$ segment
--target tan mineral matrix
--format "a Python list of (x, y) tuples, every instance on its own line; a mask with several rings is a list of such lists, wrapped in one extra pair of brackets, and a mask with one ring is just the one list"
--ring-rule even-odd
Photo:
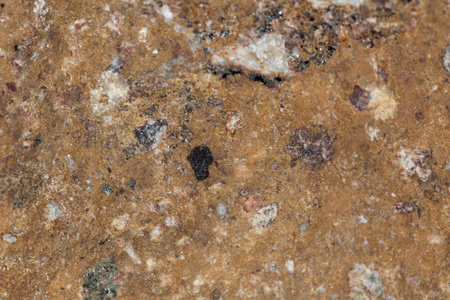
[(450, 299), (450, 0), (0, 0), (0, 300), (80, 299), (85, 300), (126, 299), (272, 299), (391, 300)]

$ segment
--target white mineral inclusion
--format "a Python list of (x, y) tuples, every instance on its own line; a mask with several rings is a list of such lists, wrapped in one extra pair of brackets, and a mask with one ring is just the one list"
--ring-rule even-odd
[(156, 261), (155, 263), (154, 259), (150, 258), (148, 259), (147, 259), (146, 263), (148, 271), (153, 271), (156, 267)]
[(384, 121), (394, 116), (396, 112), (398, 104), (395, 98), (395, 94), (384, 85), (379, 87), (377, 86), (370, 85), (366, 87), (368, 91), (369, 90), (371, 94), (371, 99), (368, 105), (368, 109), (372, 112), (376, 120), (380, 120)]
[(289, 274), (293, 274), (294, 272), (294, 261), (292, 260), (287, 260), (285, 263), (285, 265), (286, 269)]
[(129, 223), (130, 219), (129, 215), (128, 214), (124, 214), (114, 219), (112, 223), (112, 226), (116, 229), (120, 231), (125, 229), (126, 225)]
[(162, 14), (166, 22), (172, 21), (174, 15), (171, 11), (169, 6), (165, 5), (163, 5), (161, 10), (161, 14)]
[(124, 249), (127, 254), (129, 255), (133, 262), (140, 265), (141, 264), (141, 260), (140, 259), (133, 248), (131, 244), (127, 244)]
[(277, 215), (278, 211), (278, 204), (276, 203), (272, 203), (262, 208), (257, 212), (253, 218), (252, 223), (252, 225), (258, 228), (262, 228), (267, 227), (270, 223), (274, 221)]
[(53, 202), (50, 202), (46, 205), (45, 210), (45, 215), (48, 221), (54, 221), (61, 217), (62, 216), (62, 212), (60, 208), (57, 203)]
[(426, 151), (414, 150), (404, 149), (402, 148), (397, 154), (397, 159), (396, 161), (403, 169), (402, 175), (406, 177), (416, 175), (423, 181), (427, 181), (430, 177), (432, 173), (430, 166), (427, 160), (427, 155)]
[(219, 54), (213, 57), (213, 63), (225, 65), (226, 61), (234, 65), (241, 66), (252, 71), (265, 75), (272, 75), (276, 74), (285, 75), (291, 74), (289, 67), (289, 55), (285, 47), (285, 40), (281, 34), (264, 34), (262, 37), (253, 39), (245, 37), (242, 40), (237, 46), (229, 46), (224, 51), (224, 57)]
[(358, 7), (363, 4), (366, 0), (308, 0), (315, 8), (326, 7), (332, 5), (348, 5), (346, 4), (352, 5), (356, 7)]
[(219, 204), (217, 207), (217, 211), (220, 217), (221, 216), (225, 216), (227, 213), (227, 207), (223, 204)]
[(33, 11), (36, 16), (36, 18), (42, 18), (49, 12), (49, 8), (45, 6), (47, 5), (46, 4), (45, 0), (36, 0), (34, 3)]
[(3, 234), (2, 236), (2, 240), (6, 242), (11, 244), (17, 242), (17, 238), (14, 235), (10, 234)]
[[(129, 88), (125, 81), (119, 74), (112, 71), (104, 71), (99, 78), (97, 84), (96, 88), (91, 90), (91, 101), (93, 108), (94, 114), (102, 113), (115, 107), (122, 101), (126, 98)], [(107, 96), (108, 101), (106, 104), (102, 103), (101, 100), (102, 96)]]

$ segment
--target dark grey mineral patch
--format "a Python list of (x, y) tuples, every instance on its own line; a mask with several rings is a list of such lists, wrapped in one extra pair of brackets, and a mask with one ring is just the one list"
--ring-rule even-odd
[(197, 146), (192, 150), (190, 154), (187, 158), (195, 174), (196, 180), (200, 181), (204, 180), (209, 177), (209, 166), (213, 161), (213, 157), (210, 150), (207, 146)]
[(167, 128), (168, 122), (164, 119), (157, 119), (156, 121), (149, 123), (146, 122), (145, 124), (141, 126), (136, 128), (134, 132), (136, 138), (138, 142), (143, 145), (147, 148), (149, 147), (156, 148), (159, 143), (160, 143), (163, 136)]
[(349, 96), (349, 100), (352, 105), (358, 110), (361, 111), (365, 110), (370, 101), (371, 97), (371, 96), (370, 92), (362, 88), (358, 85), (356, 85), (355, 84), (353, 93)]
[(95, 269), (88, 272), (85, 276), (83, 287), (84, 295), (84, 300), (101, 300), (112, 299), (116, 297), (117, 295), (118, 284), (114, 280), (116, 269), (116, 265), (114, 259), (106, 258), (108, 259), (102, 259), (98, 264)]
[(106, 71), (110, 71), (116, 73), (121, 69), (123, 68), (124, 62), (119, 56), (115, 56), (111, 64), (106, 70)]
[(295, 166), (299, 158), (301, 158), (308, 164), (318, 166), (332, 159), (334, 155), (334, 151), (333, 144), (336, 138), (334, 134), (330, 136), (326, 128), (322, 125), (311, 125), (313, 126), (304, 127), (296, 129), (291, 137), (289, 142), (286, 147), (286, 151), (291, 154), (291, 166)]

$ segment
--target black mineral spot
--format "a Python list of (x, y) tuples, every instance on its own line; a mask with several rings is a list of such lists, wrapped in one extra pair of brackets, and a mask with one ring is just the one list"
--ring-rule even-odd
[(132, 190), (134, 190), (136, 186), (137, 182), (137, 180), (133, 178), (129, 180), (127, 184)]
[(229, 35), (230, 31), (228, 30), (222, 30), (220, 34), (221, 37), (227, 37)]
[(309, 68), (309, 61), (307, 60), (303, 61), (300, 61), (298, 65), (297, 66), (297, 70), (299, 71), (303, 71)]
[(151, 123), (146, 123), (142, 126), (136, 128), (134, 132), (136, 138), (138, 142), (148, 148), (148, 147), (157, 145), (164, 134), (167, 128), (168, 122), (164, 119), (158, 119)]
[(209, 165), (211, 165), (213, 161), (213, 157), (210, 150), (207, 146), (197, 146), (192, 150), (190, 154), (187, 158), (195, 174), (196, 180), (200, 181), (204, 180), (209, 177), (209, 170), (208, 172)]
[[(266, 87), (270, 88), (274, 88), (275, 86), (275, 82), (271, 79), (266, 77), (259, 74), (253, 73), (249, 73), (247, 77), (249, 79), (253, 81), (259, 82), (263, 83)], [(281, 81), (281, 78), (277, 77), (276, 81), (279, 82)]]
[(153, 116), (156, 112), (158, 109), (159, 105), (157, 104), (152, 104), (151, 106), (147, 108), (144, 112), (146, 115)]

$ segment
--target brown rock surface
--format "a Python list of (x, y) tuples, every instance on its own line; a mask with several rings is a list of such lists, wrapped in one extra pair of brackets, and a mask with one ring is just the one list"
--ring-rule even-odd
[[(450, 297), (450, 200), (450, 74), (447, 68), (450, 22), (450, 1), (418, 0), (295, 1), (211, 0), (144, 0), (80, 1), (44, 0), (22, 1), (0, 0), (0, 299), (445, 299)], [(196, 155), (198, 181), (188, 157), (195, 147), (208, 147), (210, 154)], [(360, 107), (356, 98), (349, 99), (356, 85), (371, 94)]]

